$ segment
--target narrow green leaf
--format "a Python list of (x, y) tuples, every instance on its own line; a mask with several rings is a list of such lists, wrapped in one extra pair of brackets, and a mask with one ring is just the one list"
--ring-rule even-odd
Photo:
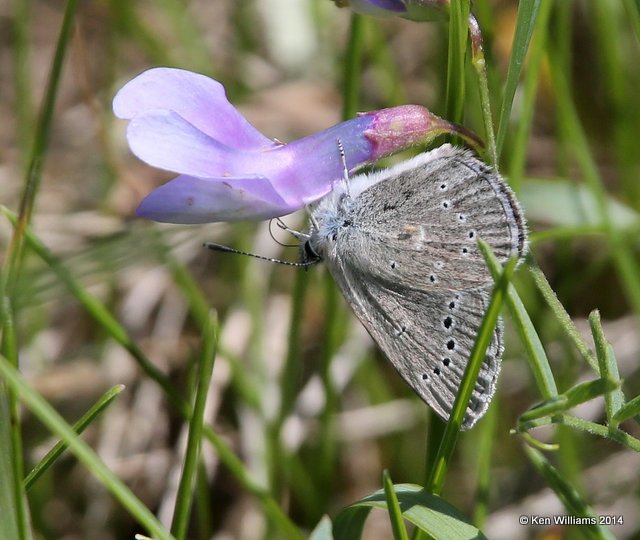
[(625, 402), (624, 394), (620, 388), (621, 383), (618, 369), (612, 347), (605, 338), (598, 309), (589, 314), (589, 321), (596, 349), (596, 354), (601, 377), (615, 382), (617, 388), (609, 392), (605, 396), (605, 401), (607, 417), (610, 428), (614, 431), (617, 427), (617, 423), (614, 419), (614, 416), (619, 410)]
[(174, 514), (171, 529), (172, 534), (179, 540), (186, 538), (200, 455), (205, 406), (215, 360), (218, 332), (217, 315), (213, 312), (209, 317), (208, 324), (204, 327), (202, 332), (203, 342), (201, 358), (199, 364), (199, 373), (193, 411), (189, 423), (189, 430), (182, 474), (178, 488)]
[[(14, 477), (14, 465), (12, 461), (11, 432), (11, 423), (2, 421), (0, 424), (0, 523), (2, 523), (2, 531), (7, 540), (23, 540), (23, 537), (18, 528), (18, 512), (16, 507), (16, 503), (14, 487), (16, 480)], [(0, 418), (9, 418), (9, 409), (7, 395), (4, 391), (0, 396)]]
[(160, 540), (169, 540), (173, 538), (157, 519), (149, 510), (113, 472), (106, 466), (89, 446), (75, 434), (72, 428), (65, 421), (44, 399), (41, 395), (32, 390), (20, 374), (4, 357), (0, 355), (0, 374), (8, 386), (14, 390), (29, 409), (46, 427), (68, 445), (70, 450), (100, 482), (146, 530)]
[(386, 499), (388, 511), (395, 540), (408, 540), (408, 534), (405, 526), (400, 507), (393, 483), (386, 468), (383, 472), (383, 487)]
[[(116, 385), (107, 391), (72, 427), (76, 434), (82, 433), (91, 423), (96, 418), (100, 415), (125, 388), (125, 385)], [(59, 441), (30, 472), (24, 480), (25, 489), (29, 490), (39, 478), (55, 461), (67, 448), (65, 441)]]
[(593, 381), (584, 382), (573, 387), (566, 392), (541, 404), (530, 410), (522, 414), (518, 420), (519, 424), (529, 422), (535, 419), (554, 414), (566, 411), (580, 404), (612, 391), (619, 387), (619, 382), (601, 378)]
[(528, 430), (545, 425), (558, 424), (566, 425), (576, 430), (600, 437), (612, 440), (636, 452), (640, 452), (640, 440), (619, 429), (611, 430), (605, 426), (566, 414), (564, 415), (546, 416), (527, 423), (527, 425), (519, 426), (519, 428)]
[(501, 153), (510, 118), (513, 101), (528, 48), (533, 33), (540, 4), (540, 0), (521, 0), (518, 5), (518, 11), (515, 30), (505, 86), (496, 143), (498, 157)]
[(532, 448), (525, 446), (525, 451), (534, 466), (546, 480), (547, 482), (561, 500), (569, 513), (573, 516), (587, 520), (579, 528), (592, 538), (597, 539), (615, 540), (615, 538), (608, 529), (599, 525), (597, 516), (592, 509), (583, 499), (579, 493), (569, 484), (565, 480), (558, 470), (546, 459), (542, 453)]
[(640, 394), (620, 407), (612, 419), (617, 423), (622, 422), (634, 416), (640, 415)]
[[(462, 513), (439, 496), (430, 494), (418, 485), (400, 484), (395, 486), (395, 490), (400, 508), (405, 519), (412, 523), (419, 529), (439, 540), (481, 540), (486, 538), (482, 532), (472, 524), (468, 520)], [(343, 509), (334, 521), (334, 539), (339, 540), (355, 540), (361, 537), (362, 527), (370, 508), (387, 509), (387, 504), (384, 490), (380, 490)]]

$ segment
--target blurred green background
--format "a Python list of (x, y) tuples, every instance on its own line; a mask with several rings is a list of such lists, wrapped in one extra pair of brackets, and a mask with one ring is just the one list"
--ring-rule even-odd
[[(181, 396), (193, 396), (207, 311), (215, 308), (220, 318), (219, 345), (204, 418), (237, 461), (204, 442), (189, 538), (289, 538), (283, 518), (307, 534), (321, 518), (381, 487), (382, 470), (388, 468), (394, 481), (424, 484), (429, 412), (381, 356), (319, 267), (310, 272), (202, 249), (202, 241), (214, 241), (263, 255), (297, 260), (297, 248), (282, 248), (271, 238), (267, 222), (174, 227), (136, 219), (134, 209), (146, 193), (173, 176), (137, 161), (126, 147), (125, 123), (112, 116), (110, 99), (125, 82), (150, 66), (173, 66), (205, 73), (224, 84), (229, 98), (263, 134), (287, 142), (339, 123), (349, 85), (356, 84), (356, 111), (416, 102), (444, 116), (448, 62), (447, 19), (421, 24), (401, 19), (359, 18), (355, 31), (350, 12), (326, 0), (194, 1), (173, 0), (143, 1), (82, 1), (73, 22), (32, 222), (33, 232), (58, 260), (58, 267), (27, 248), (25, 262), (11, 291), (21, 374), (72, 424), (111, 386), (124, 383), (126, 388), (82, 436), (167, 528), (171, 521), (184, 455), (186, 424), (161, 387), (143, 372), (128, 350), (112, 339), (104, 321), (90, 315), (71, 282), (97, 298), (132, 339), (133, 347), (164, 373)], [(640, 394), (640, 276), (638, 269), (640, 190), (640, 26), (637, 1), (587, 0), (553, 3), (548, 19), (538, 25), (532, 43), (542, 42), (535, 70), (526, 63), (515, 96), (499, 166), (523, 202), (532, 235), (531, 252), (580, 332), (592, 344), (586, 316), (599, 308), (605, 334), (614, 349), (626, 397)], [(543, 399), (527, 364), (527, 354), (508, 317), (504, 368), (489, 416), (461, 438), (442, 496), (481, 524), (489, 539), (596, 538), (586, 527), (523, 527), (518, 516), (567, 514), (567, 510), (523, 452), (523, 438), (508, 434), (520, 414)], [(17, 212), (65, 5), (59, 1), (14, 0), (0, 6), (0, 203)], [(566, 426), (546, 426), (530, 432), (539, 440), (561, 444), (547, 456), (599, 515), (624, 515), (624, 524), (609, 527), (616, 538), (639, 538), (640, 456), (628, 447)], [(27, 492), (36, 538), (127, 539), (144, 530), (71, 454), (65, 453)], [(515, 283), (545, 347), (559, 392), (594, 376), (522, 267)], [(517, 21), (517, 2), (479, 0), (473, 5), (483, 33), (492, 111), (498, 120)], [(56, 439), (28, 410), (21, 419), (25, 473), (42, 458)], [(464, 124), (484, 136), (477, 82), (472, 66), (467, 65)], [(376, 509), (367, 521), (365, 539), (392, 538), (387, 514)], [(573, 415), (602, 424), (606, 412), (601, 398), (583, 403)], [(361, 52), (357, 73), (345, 74), (346, 57), (355, 45)], [(13, 229), (6, 219), (0, 220), (0, 246), (5, 254)], [(285, 219), (292, 228), (305, 228), (303, 212)], [(631, 435), (640, 436), (636, 420), (622, 426)]]

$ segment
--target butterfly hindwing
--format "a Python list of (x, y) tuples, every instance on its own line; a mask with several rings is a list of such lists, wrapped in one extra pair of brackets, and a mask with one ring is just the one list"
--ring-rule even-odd
[[(481, 288), (464, 291), (413, 292), (410, 296), (374, 279), (366, 279), (347, 265), (336, 267), (330, 262), (329, 268), (349, 305), (398, 372), (414, 391), (444, 419), (448, 420), (476, 336), (489, 300), (489, 288)], [(464, 418), (462, 429), (468, 429), (483, 415), (495, 390), (502, 350), (502, 322), (498, 321)]]

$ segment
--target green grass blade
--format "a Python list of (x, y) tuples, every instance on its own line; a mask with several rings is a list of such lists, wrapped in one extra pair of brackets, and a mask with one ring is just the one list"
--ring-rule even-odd
[[(482, 321), (457, 395), (454, 403), (449, 421), (446, 426), (433, 467), (430, 472), (426, 487), (429, 492), (436, 494), (441, 492), (449, 462), (452, 456), (466, 409), (470, 399), (481, 367), (486, 355), (486, 351), (492, 339), (494, 329), (501, 311), (503, 300), (506, 294), (509, 281), (517, 263), (517, 259), (510, 259), (497, 280), (493, 290), (490, 302)], [(484, 256), (488, 261), (490, 248), (480, 239), (478, 244)]]
[(400, 507), (393, 483), (386, 468), (383, 472), (383, 486), (390, 520), (394, 539), (397, 540), (409, 540), (407, 531), (405, 526)]
[[(107, 391), (72, 427), (76, 434), (82, 433), (91, 423), (96, 418), (100, 415), (125, 388), (125, 385), (116, 385)], [(24, 480), (25, 489), (29, 490), (35, 483), (39, 479), (67, 448), (66, 442), (59, 441), (42, 459), (30, 472)]]
[(21, 266), (25, 231), (30, 222), (37, 194), (40, 186), (42, 169), (50, 136), (56, 99), (60, 83), (62, 69), (77, 7), (79, 0), (67, 0), (49, 77), (45, 89), (45, 95), (35, 132), (25, 180), (25, 184), (20, 203), (18, 222), (9, 245), (3, 267), (6, 271), (2, 276), (2, 283), (0, 287), (0, 297), (4, 296), (4, 290), (11, 290), (12, 284)]
[[(12, 495), (13, 501), (12, 507), (15, 512), (15, 524), (17, 525), (20, 538), (31, 538), (32, 536), (29, 520), (29, 509), (24, 486), (22, 480), (24, 473), (24, 467), (22, 433), (20, 413), (20, 407), (14, 390), (3, 385), (0, 389), (0, 399), (7, 399), (7, 407), (0, 412), (8, 412), (10, 431), (10, 448), (7, 454), (0, 456), (1, 460), (8, 462), (12, 468), (11, 476), (3, 476), (2, 481), (12, 481), (6, 487)], [(9, 297), (0, 297), (1, 304), (0, 309), (3, 315), (2, 326), (2, 351), (10, 362), (17, 370), (18, 363), (18, 346), (16, 330), (14, 323), (14, 310)]]
[(179, 540), (186, 538), (187, 530), (199, 463), (204, 417), (204, 412), (215, 360), (218, 335), (217, 315), (213, 312), (209, 319), (209, 323), (202, 331), (203, 341), (195, 399), (193, 410), (189, 423), (189, 430), (182, 473), (178, 488), (174, 514), (171, 527), (172, 534)]
[(456, 123), (462, 123), (464, 110), (465, 94), (465, 62), (467, 47), (468, 25), (470, 10), (469, 0), (451, 0), (449, 8), (449, 37), (447, 71), (445, 117), (450, 121)]
[(537, 15), (540, 7), (540, 0), (521, 0), (518, 5), (518, 10), (515, 33), (509, 63), (502, 104), (496, 142), (498, 158), (501, 154), (509, 123), (513, 101), (526, 55), (536, 22)]
[[(2, 525), (2, 531), (7, 540), (23, 540), (25, 528), (19, 524), (19, 516), (16, 501), (15, 486), (16, 482), (15, 475), (15, 465), (12, 458), (13, 452), (12, 444), (11, 425), (9, 422), (0, 422), (0, 522)], [(0, 397), (0, 414), (2, 418), (9, 418), (10, 416), (6, 391)]]
[(13, 77), (16, 100), (16, 125), (18, 146), (21, 151), (21, 156), (27, 156), (34, 124), (34, 109), (32, 83), (30, 72), (31, 45), (33, 41), (30, 30), (30, 13), (32, 9), (32, 0), (12, 0), (11, 5), (12, 16), (13, 56)]
[(172, 540), (172, 536), (149, 510), (113, 472), (107, 467), (87, 444), (77, 436), (72, 427), (37, 393), (31, 389), (20, 374), (4, 357), (0, 355), (0, 373), (7, 385), (11, 387), (29, 409), (51, 432), (56, 434), (68, 446), (70, 450), (100, 482), (145, 529), (159, 540)]
[[(554, 2), (542, 2), (539, 9), (537, 26), (538, 30), (533, 37), (527, 64), (527, 68), (524, 78), (522, 102), (521, 106), (509, 161), (509, 183), (518, 193), (522, 183), (527, 153), (529, 139), (533, 122), (537, 93), (547, 40), (547, 28)], [(508, 122), (506, 122), (501, 137), (505, 137)]]
[[(63, 284), (64, 283), (75, 298), (94, 319), (112, 338), (129, 352), (144, 372), (158, 384), (165, 392), (167, 397), (179, 408), (181, 399), (165, 375), (145, 356), (137, 345), (130, 337), (122, 326), (102, 303), (85, 289), (74, 277), (65, 265), (55, 256), (44, 245), (30, 230), (26, 228), (24, 235), (27, 244), (54, 272)], [(0, 207), (0, 209), (15, 226), (17, 217), (5, 207)]]

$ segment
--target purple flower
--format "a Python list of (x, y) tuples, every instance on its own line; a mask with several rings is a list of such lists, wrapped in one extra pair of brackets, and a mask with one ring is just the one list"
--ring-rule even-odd
[(337, 140), (342, 142), (349, 171), (416, 144), (428, 142), (441, 133), (455, 132), (475, 143), (477, 138), (459, 126), (452, 125), (419, 106), (410, 105), (366, 113), (311, 136), (286, 144), (267, 138), (255, 129), (227, 100), (222, 84), (203, 75), (173, 68), (155, 68), (144, 72), (125, 85), (114, 98), (113, 109), (118, 117), (129, 120), (127, 139), (134, 154), (152, 166), (178, 173), (177, 177), (153, 191), (143, 200), (137, 210), (139, 216), (163, 222), (178, 223), (199, 223), (270, 218), (289, 214), (323, 197), (342, 176), (342, 166)]
[(355, 12), (366, 15), (381, 16), (389, 16), (398, 15), (405, 18), (415, 20), (432, 20), (441, 16), (443, 11), (448, 10), (450, 0), (334, 0), (338, 6), (343, 7), (348, 6)]

